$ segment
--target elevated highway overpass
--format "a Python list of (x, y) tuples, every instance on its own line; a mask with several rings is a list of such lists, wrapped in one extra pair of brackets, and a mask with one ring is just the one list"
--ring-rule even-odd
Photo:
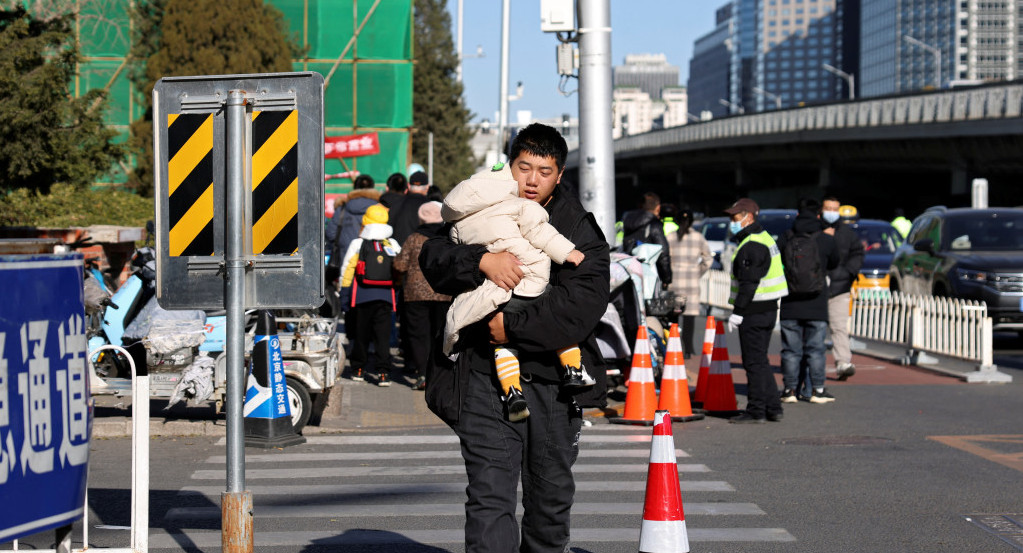
[[(981, 177), (989, 179), (990, 205), (1023, 205), (1023, 81), (852, 101), (723, 118), (621, 138), (614, 142), (617, 211), (633, 208), (637, 196), (648, 189), (660, 193), (664, 202), (678, 202), (713, 215), (735, 198), (745, 194), (757, 199), (762, 207), (793, 207), (801, 195), (820, 197), (833, 194), (858, 206), (864, 217), (890, 218), (895, 207), (903, 207), (911, 217), (930, 205), (969, 206), (971, 180)], [(568, 154), (567, 177), (574, 181), (581, 161), (576, 150)]]

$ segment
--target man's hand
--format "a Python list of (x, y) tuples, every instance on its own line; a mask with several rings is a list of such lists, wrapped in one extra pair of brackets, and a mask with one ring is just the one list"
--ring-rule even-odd
[(491, 253), (487, 252), (482, 256), (479, 267), (481, 272), (490, 280), (504, 290), (512, 290), (521, 280), (524, 274), (520, 267), (522, 264), (515, 255), (509, 252)]
[(586, 256), (581, 252), (577, 250), (573, 250), (567, 255), (566, 262), (571, 264), (575, 266), (579, 266)]
[(733, 332), (737, 330), (743, 321), (743, 316), (732, 313), (728, 320), (728, 331)]
[(505, 331), (503, 320), (503, 312), (498, 312), (488, 320), (488, 324), (490, 332), (492, 344), (503, 344), (508, 342), (508, 340)]

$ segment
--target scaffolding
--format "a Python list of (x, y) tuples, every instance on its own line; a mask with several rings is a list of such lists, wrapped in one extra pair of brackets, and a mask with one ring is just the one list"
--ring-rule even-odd
[[(380, 154), (342, 160), (326, 159), (325, 174), (355, 171), (373, 176), (380, 183), (393, 173), (405, 172), (410, 151), (410, 136), (412, 124), (413, 36), (413, 0), (267, 0), (284, 14), (291, 34), (305, 50), (305, 57), (293, 61), (294, 71), (318, 71), (329, 79), (324, 96), (325, 107), (324, 122), (326, 137), (377, 132), (380, 145)], [(82, 3), (75, 30), (82, 57), (71, 90), (76, 97), (92, 89), (110, 88), (109, 101), (104, 123), (117, 131), (117, 142), (128, 140), (130, 123), (143, 115), (144, 106), (129, 80), (126, 58), (131, 46), (131, 14), (137, 0), (95, 0)], [(351, 188), (351, 179), (328, 180), (324, 189), (328, 193), (345, 193)], [(115, 168), (100, 184), (118, 184), (126, 181), (125, 168)]]

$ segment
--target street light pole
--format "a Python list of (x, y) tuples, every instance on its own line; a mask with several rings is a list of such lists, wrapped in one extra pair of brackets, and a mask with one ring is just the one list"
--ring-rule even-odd
[(829, 72), (845, 80), (847, 84), (849, 92), (849, 99), (851, 100), (855, 99), (855, 79), (854, 75), (837, 68), (826, 63), (822, 63), (822, 67)]
[(770, 92), (762, 88), (758, 87), (753, 87), (753, 91), (759, 94), (766, 96), (774, 101), (777, 109), (779, 110), (782, 109), (782, 97), (779, 95)]
[(724, 99), (718, 99), (719, 103), (724, 106), (728, 108), (733, 112), (740, 114), (744, 114), (744, 108), (740, 105), (734, 103)]
[(941, 89), (941, 76), (942, 54), (940, 49), (926, 43), (908, 35), (903, 35), (903, 38), (910, 43), (926, 50), (935, 55), (935, 68), (936, 88)]
[(510, 26), (510, 0), (502, 0), (502, 25), (499, 100), (499, 110), (497, 140), (498, 161), (502, 162), (505, 154), (504, 143), (504, 136), (508, 121), (508, 103), (509, 99), (508, 88), (509, 56)]

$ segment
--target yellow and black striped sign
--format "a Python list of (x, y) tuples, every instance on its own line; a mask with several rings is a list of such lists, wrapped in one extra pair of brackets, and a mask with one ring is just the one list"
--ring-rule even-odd
[(169, 256), (208, 256), (214, 254), (214, 233), (213, 229), (214, 207), (213, 184), (213, 114), (169, 114), (168, 119), (168, 158)]
[(252, 205), (253, 217), (252, 238), (254, 254), (294, 254), (298, 248), (298, 114), (296, 110), (253, 112), (252, 133), (253, 140), (252, 153)]

